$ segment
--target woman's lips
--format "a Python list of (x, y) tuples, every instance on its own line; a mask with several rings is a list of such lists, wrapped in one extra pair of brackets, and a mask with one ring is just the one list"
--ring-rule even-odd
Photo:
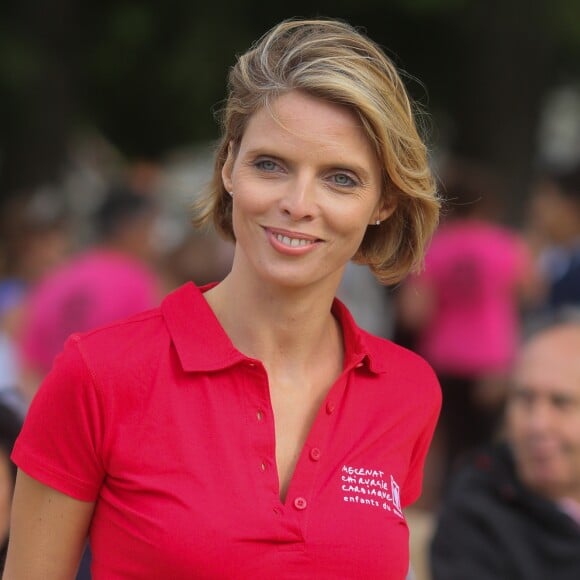
[(304, 253), (308, 251), (321, 241), (320, 239), (307, 234), (285, 230), (266, 228), (270, 240), (276, 249), (280, 249), (287, 250), (293, 253)]

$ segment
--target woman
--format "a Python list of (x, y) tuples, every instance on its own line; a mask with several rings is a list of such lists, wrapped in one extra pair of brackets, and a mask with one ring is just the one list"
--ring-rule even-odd
[(198, 289), (190, 283), (169, 295), (159, 309), (71, 339), (37, 395), (13, 456), (19, 468), (6, 577), (72, 578), (87, 532), (91, 542), (94, 578), (404, 578), (408, 568), (408, 530), (401, 510), (419, 496), (422, 465), (439, 409), (441, 395), (431, 369), (415, 355), (359, 329), (343, 305), (333, 298), (348, 260), (367, 263), (380, 281), (393, 284), (421, 262), (424, 246), (438, 219), (438, 202), (424, 147), (417, 133), (409, 101), (395, 69), (377, 46), (347, 25), (332, 21), (287, 21), (270, 30), (232, 69), (221, 144), (209, 193), (199, 207), (197, 223), (213, 222), (236, 243), (232, 269), (222, 282)]

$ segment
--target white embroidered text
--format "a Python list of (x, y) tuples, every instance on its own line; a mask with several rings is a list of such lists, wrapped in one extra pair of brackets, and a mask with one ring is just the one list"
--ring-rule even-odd
[(392, 512), (399, 517), (403, 518), (400, 500), (400, 488), (391, 474), (388, 482), (384, 479), (385, 471), (344, 465), (341, 471), (341, 489), (344, 502), (362, 505), (366, 505)]

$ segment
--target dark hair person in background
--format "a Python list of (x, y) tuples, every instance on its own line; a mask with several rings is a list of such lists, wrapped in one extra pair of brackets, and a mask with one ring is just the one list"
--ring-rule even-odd
[(580, 317), (580, 161), (574, 165), (563, 168), (553, 168), (544, 170), (537, 179), (531, 196), (529, 226), (532, 238), (538, 245), (538, 264), (546, 286), (546, 296), (543, 310), (539, 313), (541, 320), (555, 320), (569, 318), (571, 314)]
[(161, 296), (157, 277), (150, 264), (152, 253), (151, 233), (156, 213), (153, 200), (122, 185), (111, 186), (96, 213), (97, 243), (78, 253), (50, 272), (30, 291), (23, 325), (20, 351), (23, 374), (21, 387), (27, 400), (31, 400), (44, 376), (48, 373), (56, 356), (62, 349), (66, 339), (72, 332), (83, 332), (158, 305)]
[(232, 268), (223, 281), (200, 288), (188, 283), (169, 295), (159, 308), (95, 331), (71, 337), (35, 399), (12, 457), (19, 466), (6, 577), (68, 578), (73, 576), (87, 533), (91, 539), (93, 578), (378, 578), (402, 580), (409, 569), (408, 530), (402, 510), (420, 495), (423, 463), (439, 411), (441, 394), (432, 369), (418, 356), (358, 328), (347, 309), (333, 297), (350, 259), (368, 265), (382, 283), (395, 283), (422, 262), (424, 248), (437, 223), (439, 203), (423, 143), (417, 132), (411, 104), (396, 70), (377, 45), (346, 24), (330, 20), (281, 22), (239, 59), (230, 73), (222, 141), (217, 154), (212, 187), (198, 208), (197, 222), (213, 224), (236, 244)]

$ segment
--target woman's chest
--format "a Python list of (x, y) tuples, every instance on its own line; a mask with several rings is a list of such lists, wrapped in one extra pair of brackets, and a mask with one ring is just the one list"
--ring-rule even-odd
[(406, 569), (408, 532), (401, 510), (401, 490), (406, 478), (412, 450), (412, 439), (401, 435), (398, 417), (385, 414), (379, 422), (370, 408), (365, 419), (360, 412), (350, 413), (342, 395), (331, 390), (316, 413), (288, 482), (285, 503), (280, 502), (280, 483), (276, 461), (276, 433), (273, 410), (267, 394), (235, 397), (236, 413), (232, 397), (182, 399), (181, 404), (141, 414), (140, 419), (119, 429), (109, 459), (108, 476), (103, 486), (92, 534), (96, 561), (114, 536), (118, 545), (129, 544), (141, 564), (148, 562), (147, 569), (155, 569), (160, 557), (165, 565), (178, 565), (172, 577), (179, 578), (178, 569), (199, 571), (199, 577), (229, 577), (221, 572), (234, 562), (239, 572), (260, 561), (264, 571), (285, 563), (290, 567), (296, 558), (311, 558), (326, 570), (334, 570), (339, 574), (354, 566), (385, 570)]

